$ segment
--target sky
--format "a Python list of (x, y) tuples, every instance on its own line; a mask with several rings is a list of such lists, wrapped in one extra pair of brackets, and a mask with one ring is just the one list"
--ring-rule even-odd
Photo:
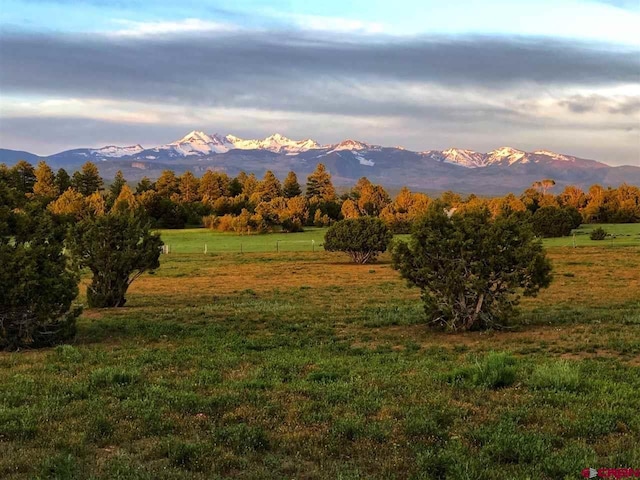
[(0, 0), (0, 147), (47, 155), (71, 148), (138, 144), (150, 147), (175, 141), (193, 129), (254, 139), (277, 132), (295, 139), (310, 137), (325, 145), (349, 138), (387, 146), (398, 145), (416, 151), (454, 147), (486, 152), (506, 145), (528, 151), (543, 149), (603, 161), (612, 165), (640, 165), (640, 0), (448, 0), (365, 0), (173, 1), (111, 0)]

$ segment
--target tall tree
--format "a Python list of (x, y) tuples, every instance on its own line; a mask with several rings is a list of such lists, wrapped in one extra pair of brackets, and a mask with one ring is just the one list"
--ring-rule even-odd
[(200, 180), (199, 193), (203, 203), (213, 205), (218, 198), (229, 195), (229, 178), (226, 173), (221, 173), (207, 170), (201, 178)]
[(59, 168), (55, 176), (55, 184), (57, 188), (57, 195), (60, 195), (72, 186), (71, 182), (71, 178), (67, 172), (64, 168)]
[(136, 187), (136, 192), (137, 194), (141, 194), (147, 191), (154, 190), (155, 186), (148, 177), (144, 176), (138, 183)]
[(72, 186), (80, 193), (85, 196), (88, 196), (101, 189), (103, 185), (103, 181), (99, 174), (97, 166), (91, 162), (87, 162), (81, 166), (81, 170), (74, 173), (72, 179)]
[(175, 194), (179, 193), (179, 183), (177, 178), (172, 170), (164, 170), (159, 177), (156, 182), (156, 187), (155, 189), (160, 196), (164, 198), (169, 199)]
[(200, 182), (191, 171), (187, 171), (180, 177), (179, 182), (179, 196), (181, 203), (191, 203), (199, 200), (200, 197), (199, 192), (199, 188)]
[(110, 196), (114, 201), (118, 197), (122, 189), (127, 183), (123, 173), (121, 170), (118, 170), (110, 187)]
[(362, 177), (355, 186), (354, 191), (357, 201), (358, 209), (362, 214), (372, 216), (379, 216), (382, 211), (391, 201), (388, 194), (381, 185), (373, 185), (366, 177)]
[[(244, 181), (242, 181), (242, 194), (248, 197), (252, 196), (258, 186), (258, 181), (253, 173), (249, 175), (245, 175)], [(238, 176), (239, 180), (243, 172)]]
[(305, 193), (307, 198), (311, 199), (315, 197), (325, 201), (334, 201), (336, 196), (335, 189), (331, 180), (331, 176), (322, 162), (316, 165), (316, 170), (307, 177), (306, 191)]
[(290, 171), (284, 181), (283, 186), (283, 196), (286, 198), (291, 198), (302, 195), (302, 191), (298, 181), (296, 173), (292, 171)]
[(267, 170), (261, 182), (259, 182), (253, 194), (253, 198), (252, 199), (256, 204), (262, 202), (269, 202), (274, 199), (282, 196), (282, 188), (280, 182), (271, 170)]
[(20, 194), (25, 195), (33, 192), (33, 188), (36, 181), (35, 169), (32, 165), (24, 160), (19, 160), (11, 170), (12, 175), (14, 179), (14, 186)]
[(55, 199), (58, 195), (58, 190), (55, 184), (55, 174), (45, 161), (39, 162), (35, 171), (35, 175), (36, 181), (33, 187), (33, 191), (34, 195), (50, 200)]

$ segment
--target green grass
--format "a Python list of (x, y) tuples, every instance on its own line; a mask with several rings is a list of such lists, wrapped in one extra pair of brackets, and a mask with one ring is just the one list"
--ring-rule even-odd
[[(204, 253), (206, 243), (208, 253), (236, 252), (241, 253), (276, 252), (321, 251), (326, 228), (307, 227), (303, 233), (279, 233), (244, 235), (217, 232), (202, 228), (178, 230), (163, 230), (159, 231), (165, 243), (169, 244), (171, 253)], [(640, 246), (640, 224), (592, 224), (582, 226), (575, 230), (575, 246)], [(566, 246), (574, 246), (573, 236), (566, 237), (545, 239), (544, 244), (549, 247)], [(600, 226), (612, 235), (603, 241), (594, 241), (589, 239), (589, 233)], [(398, 238), (407, 239), (409, 235), (397, 235)]]
[[(574, 231), (575, 235), (575, 246), (640, 246), (640, 224), (585, 224)], [(560, 246), (574, 246), (574, 240), (573, 236), (567, 237), (545, 239), (544, 244), (549, 247)], [(606, 232), (610, 234), (605, 240), (596, 241), (589, 238), (590, 232), (599, 227), (603, 228)]]
[(284, 252), (309, 251), (318, 251), (322, 249), (326, 228), (307, 227), (304, 232), (296, 233), (282, 233), (239, 235), (231, 233), (216, 232), (205, 228), (177, 230), (160, 230), (163, 241), (170, 246), (170, 253), (204, 253), (205, 244), (209, 253), (232, 252), (240, 253), (241, 251), (247, 253), (254, 252), (274, 252), (278, 250)]
[[(387, 254), (374, 266), (351, 265), (339, 254), (306, 251), (256, 254), (175, 254), (161, 257), (161, 268), (132, 284), (125, 309), (86, 310), (79, 321), (77, 338), (72, 344), (36, 351), (0, 352), (0, 479), (247, 479), (296, 478), (319, 479), (552, 479), (579, 478), (583, 467), (640, 467), (640, 326), (638, 290), (640, 283), (640, 247), (608, 248), (597, 246), (576, 249), (556, 247), (548, 249), (557, 275), (550, 289), (522, 303), (522, 326), (510, 330), (448, 334), (427, 329), (417, 291), (407, 287), (390, 265)], [(194, 241), (189, 235), (213, 235), (205, 230), (167, 232), (177, 243)], [(234, 238), (269, 240), (277, 235)]]

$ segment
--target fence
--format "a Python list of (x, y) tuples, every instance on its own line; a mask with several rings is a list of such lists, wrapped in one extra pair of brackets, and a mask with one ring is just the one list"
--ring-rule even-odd
[(193, 242), (186, 243), (176, 242), (165, 240), (165, 244), (162, 248), (162, 254), (194, 254), (239, 253), (273, 253), (296, 252), (319, 252), (323, 250), (323, 243), (315, 240), (266, 240), (261, 242), (253, 240), (224, 242), (220, 241), (206, 242), (198, 245)]

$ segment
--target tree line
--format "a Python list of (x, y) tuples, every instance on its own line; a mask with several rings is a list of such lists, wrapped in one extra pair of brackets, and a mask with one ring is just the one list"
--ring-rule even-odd
[[(339, 220), (367, 216), (378, 217), (388, 225), (394, 233), (408, 233), (414, 220), (425, 213), (433, 199), (422, 193), (413, 192), (404, 186), (393, 199), (384, 188), (363, 177), (346, 193), (338, 196), (330, 174), (322, 163), (307, 178), (303, 188), (294, 172), (290, 171), (282, 183), (271, 170), (260, 179), (243, 171), (233, 178), (223, 172), (207, 171), (199, 178), (189, 171), (179, 175), (166, 169), (155, 182), (145, 177), (134, 187), (129, 184), (120, 170), (106, 189), (95, 164), (88, 162), (70, 176), (63, 168), (55, 172), (43, 161), (35, 167), (21, 160), (12, 169), (0, 164), (0, 202), (13, 208), (20, 208), (32, 198), (38, 198), (54, 214), (77, 220), (124, 208), (140, 208), (144, 210), (155, 228), (183, 228), (187, 225), (203, 225), (208, 228), (239, 233), (261, 233), (277, 229), (288, 232), (300, 231), (306, 226), (328, 226)], [(503, 197), (483, 198), (472, 194), (464, 197), (453, 192), (444, 192), (439, 199), (450, 211), (469, 211), (488, 208), (493, 218), (523, 211), (529, 217), (538, 236), (565, 236), (582, 223), (640, 223), (640, 187), (624, 184), (615, 188), (593, 185), (586, 191), (576, 186), (569, 186), (554, 194), (555, 182), (550, 178), (535, 183), (519, 195), (511, 193)]]

